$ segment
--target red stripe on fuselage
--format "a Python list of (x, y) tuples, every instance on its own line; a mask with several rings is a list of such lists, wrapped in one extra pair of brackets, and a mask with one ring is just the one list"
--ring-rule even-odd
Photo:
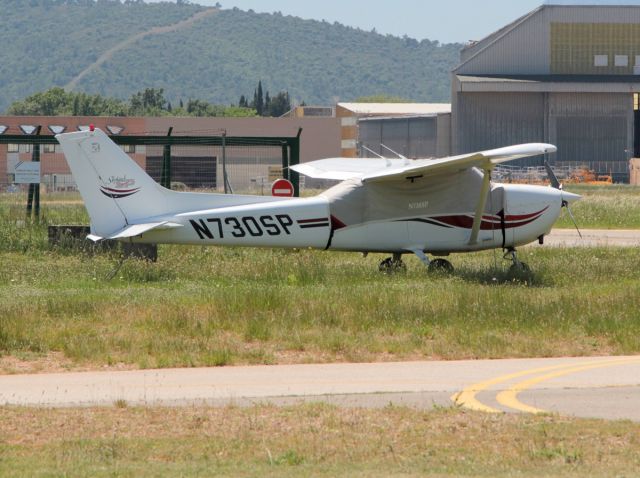
[(102, 189), (113, 193), (124, 194), (137, 191), (141, 188), (125, 189), (115, 189), (103, 186), (101, 186), (101, 190)]
[[(532, 222), (539, 218), (548, 208), (548, 206), (543, 209), (533, 214), (505, 216), (505, 229), (509, 229), (523, 226)], [(472, 229), (474, 218), (469, 215), (453, 215), (451, 216), (441, 216), (431, 217), (430, 219), (452, 226), (468, 229)], [(502, 227), (498, 216), (491, 216), (483, 215), (483, 220), (480, 226), (480, 230), (490, 230), (499, 229)], [(490, 222), (484, 219), (490, 219)]]

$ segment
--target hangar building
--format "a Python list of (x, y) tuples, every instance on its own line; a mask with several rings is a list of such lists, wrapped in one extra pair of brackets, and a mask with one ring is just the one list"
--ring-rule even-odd
[(392, 153), (380, 145), (385, 145), (398, 153), (411, 158), (441, 157), (450, 155), (451, 104), (440, 103), (338, 103), (336, 107), (336, 116), (340, 119), (342, 132), (341, 137), (342, 157), (374, 157), (366, 148), (377, 154), (395, 157)]
[[(640, 5), (631, 6), (559, 5), (545, 4), (480, 41), (470, 43), (462, 50), (460, 64), (452, 71), (452, 151), (457, 154), (526, 142), (548, 142), (558, 146), (558, 153), (549, 157), (551, 164), (574, 167), (584, 164), (600, 174), (612, 174), (615, 181), (629, 181), (629, 158), (640, 157), (640, 118), (638, 100), (640, 89)], [(522, 166), (542, 164), (542, 158), (532, 158), (519, 161)]]

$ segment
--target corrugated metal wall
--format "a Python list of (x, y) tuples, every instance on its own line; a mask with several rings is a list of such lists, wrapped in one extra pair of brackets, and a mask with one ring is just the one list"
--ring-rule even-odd
[(545, 9), (541, 9), (532, 15), (524, 22), (515, 28), (505, 32), (497, 38), (492, 40), (486, 48), (469, 57), (467, 61), (453, 71), (458, 74), (549, 74), (550, 59), (549, 54), (549, 24), (544, 15)]
[[(617, 180), (628, 180), (628, 161), (633, 151), (634, 130), (633, 107), (633, 96), (629, 94), (546, 93), (460, 93), (457, 97), (457, 116), (456, 120), (459, 136), (459, 153), (478, 151), (514, 144), (530, 142), (549, 142), (558, 146), (558, 153), (549, 157), (552, 164), (575, 166), (585, 164), (598, 173), (613, 173)], [(515, 161), (510, 164), (522, 166), (536, 166), (542, 164), (542, 156)]]
[(546, 5), (528, 17), (525, 21), (495, 37), (490, 36), (487, 42), (483, 41), (479, 46), (485, 49), (472, 48), (461, 57), (462, 64), (453, 71), (458, 74), (503, 74), (507, 75), (544, 74), (551, 74), (551, 52), (550, 43), (552, 22), (565, 23), (602, 24), (602, 23), (635, 24), (640, 23), (640, 8), (635, 6), (563, 6)]
[[(543, 142), (545, 138), (545, 95), (540, 93), (463, 93), (458, 95), (458, 111), (457, 124), (461, 141), (459, 153), (479, 151), (515, 144), (531, 142)], [(541, 163), (541, 158), (529, 158), (520, 162), (521, 165), (537, 165)]]
[(549, 108), (549, 121), (550, 141), (558, 146), (558, 152), (553, 159), (556, 164), (575, 166), (579, 164), (587, 164), (589, 168), (601, 174), (614, 173), (616, 180), (626, 180), (628, 176), (628, 161), (632, 154), (634, 137), (633, 128), (633, 96), (629, 94), (590, 94), (569, 93), (550, 95)]
[[(359, 143), (384, 156), (393, 156), (390, 152), (381, 147), (381, 143), (409, 158), (415, 158), (434, 157), (438, 156), (438, 116), (431, 117), (372, 118), (359, 121)], [(362, 157), (373, 156), (363, 149), (360, 153)]]

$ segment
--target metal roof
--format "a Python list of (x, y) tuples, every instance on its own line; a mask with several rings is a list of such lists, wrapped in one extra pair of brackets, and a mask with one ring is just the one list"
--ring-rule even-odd
[(378, 116), (362, 118), (359, 119), (360, 122), (375, 121), (387, 121), (391, 120), (395, 121), (421, 119), (430, 119), (437, 118), (438, 114), (425, 114), (423, 115), (411, 115), (389, 116)]
[(587, 75), (569, 74), (567, 75), (551, 74), (549, 75), (456, 75), (461, 82), (565, 82), (582, 83), (586, 82), (601, 83), (640, 83), (640, 75)]
[(625, 93), (640, 91), (640, 76), (635, 75), (509, 75), (455, 75), (459, 83), (458, 92), (548, 92), (559, 93), (563, 92), (586, 93)]
[(356, 114), (365, 115), (429, 115), (451, 113), (451, 104), (447, 103), (338, 103), (338, 106), (348, 110)]

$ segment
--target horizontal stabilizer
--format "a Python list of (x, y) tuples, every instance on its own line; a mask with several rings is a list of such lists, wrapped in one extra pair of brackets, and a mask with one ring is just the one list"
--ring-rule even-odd
[(180, 224), (174, 223), (167, 221), (159, 222), (129, 225), (118, 231), (106, 237), (102, 237), (91, 234), (86, 237), (95, 242), (104, 239), (122, 239), (137, 236), (154, 229), (168, 229), (183, 226)]

